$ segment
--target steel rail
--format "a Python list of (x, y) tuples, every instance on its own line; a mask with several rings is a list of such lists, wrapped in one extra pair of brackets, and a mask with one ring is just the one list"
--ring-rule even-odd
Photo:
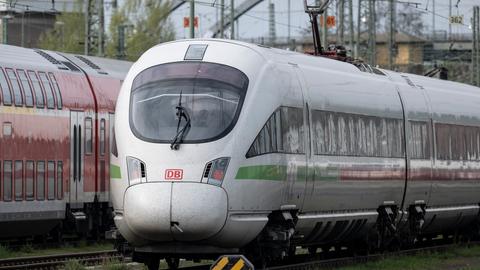
[(24, 257), (7, 259), (0, 259), (0, 270), (15, 269), (57, 269), (63, 266), (71, 260), (75, 260), (84, 265), (88, 265), (88, 266), (100, 264), (107, 260), (116, 259), (123, 262), (124, 258), (115, 250), (104, 250), (102, 251), (75, 253), (41, 256)]

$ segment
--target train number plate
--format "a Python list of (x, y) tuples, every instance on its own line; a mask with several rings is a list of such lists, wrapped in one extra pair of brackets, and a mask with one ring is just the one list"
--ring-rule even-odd
[(165, 180), (182, 180), (183, 178), (183, 170), (181, 169), (166, 169), (165, 172)]

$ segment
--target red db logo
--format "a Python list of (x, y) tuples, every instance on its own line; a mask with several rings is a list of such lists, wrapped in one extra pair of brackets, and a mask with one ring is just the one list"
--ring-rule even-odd
[(168, 169), (166, 170), (165, 171), (165, 180), (182, 180), (183, 178), (183, 170), (181, 169)]

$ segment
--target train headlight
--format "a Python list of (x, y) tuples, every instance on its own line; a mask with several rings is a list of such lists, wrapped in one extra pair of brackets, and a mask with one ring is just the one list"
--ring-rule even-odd
[(142, 182), (146, 182), (146, 174), (145, 163), (141, 161), (138, 159), (131, 157), (127, 157), (127, 167), (128, 173), (129, 185), (137, 184)]
[(205, 179), (208, 184), (216, 185), (217, 186), (221, 186), (222, 183), (227, 170), (230, 158), (226, 157), (224, 157), (212, 161), (207, 163), (207, 164), (204, 171), (203, 178), (204, 179)]

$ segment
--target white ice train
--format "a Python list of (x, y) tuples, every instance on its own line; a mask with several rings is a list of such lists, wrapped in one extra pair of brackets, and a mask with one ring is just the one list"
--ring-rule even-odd
[(161, 258), (167, 258), (174, 267), (177, 258), (195, 258), (235, 252), (260, 255), (273, 260), (292, 253), (295, 246), (308, 247), (312, 250), (340, 245), (358, 248), (365, 242), (385, 247), (395, 242), (411, 243), (424, 237), (470, 230), (479, 225), (480, 177), (480, 89), (468, 85), (389, 71), (229, 40), (180, 40), (161, 44), (147, 51), (132, 67), (125, 80), (117, 102), (115, 125), (116, 141), (111, 160), (111, 186), (116, 224), (122, 236), (134, 247), (136, 260), (144, 261), (153, 270)]

